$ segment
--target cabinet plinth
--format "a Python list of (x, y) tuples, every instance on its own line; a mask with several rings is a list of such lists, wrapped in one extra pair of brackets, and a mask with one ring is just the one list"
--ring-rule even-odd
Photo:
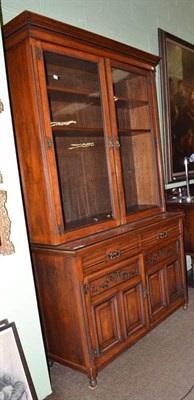
[(30, 12), (25, 11), (3, 27), (6, 60), (17, 151), (28, 231), (37, 290), (46, 347), (49, 358), (87, 374), (91, 386), (95, 388), (98, 371), (179, 307), (187, 302), (182, 235), (182, 215), (166, 212), (164, 197), (161, 150), (156, 98), (155, 73), (158, 57), (106, 38)]

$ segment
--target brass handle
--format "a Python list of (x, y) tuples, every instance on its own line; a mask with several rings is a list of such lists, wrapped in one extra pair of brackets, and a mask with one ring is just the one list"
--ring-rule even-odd
[(107, 257), (109, 258), (107, 259), (113, 259), (117, 258), (121, 256), (121, 251), (117, 249), (117, 250), (112, 251), (108, 253)]
[(162, 239), (167, 237), (168, 236), (168, 232), (167, 231), (163, 231), (163, 232), (158, 233), (157, 237), (159, 238), (157, 239)]
[(0, 98), (0, 112), (1, 114), (4, 110), (4, 106), (2, 101), (1, 100)]

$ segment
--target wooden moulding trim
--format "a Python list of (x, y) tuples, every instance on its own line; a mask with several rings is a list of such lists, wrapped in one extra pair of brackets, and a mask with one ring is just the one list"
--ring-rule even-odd
[(47, 32), (56, 33), (70, 39), (79, 40), (84, 41), (93, 46), (98, 47), (109, 49), (113, 49), (119, 53), (125, 55), (134, 57), (150, 64), (154, 67), (159, 63), (160, 57), (138, 49), (123, 43), (121, 43), (115, 40), (107, 38), (98, 34), (90, 32), (86, 30), (67, 24), (63, 22), (28, 11), (23, 11), (23, 12), (3, 26), (3, 33), (6, 40), (12, 37), (17, 34), (26, 30), (30, 30), (30, 34), (32, 34), (32, 30), (34, 29)]

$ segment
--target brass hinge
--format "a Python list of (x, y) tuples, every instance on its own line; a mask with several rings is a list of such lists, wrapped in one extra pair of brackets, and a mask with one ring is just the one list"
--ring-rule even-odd
[(143, 295), (145, 299), (149, 294), (149, 288), (145, 286), (144, 288), (143, 286)]
[(35, 47), (35, 53), (38, 60), (42, 59), (41, 58), (41, 50), (37, 47)]
[(48, 137), (46, 137), (46, 144), (48, 149), (50, 149), (51, 148), (53, 144), (51, 139)]
[(89, 288), (87, 284), (84, 284), (84, 290), (85, 294), (88, 294), (89, 292)]
[(97, 358), (97, 350), (96, 349), (92, 349), (92, 353), (94, 358)]
[(58, 225), (58, 232), (60, 236), (63, 234), (63, 229), (61, 225)]

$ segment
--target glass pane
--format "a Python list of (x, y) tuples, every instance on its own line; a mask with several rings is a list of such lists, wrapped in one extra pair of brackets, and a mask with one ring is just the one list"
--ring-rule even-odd
[(56, 54), (45, 52), (44, 55), (46, 66), (46, 72), (47, 85), (56, 87), (60, 88), (64, 88), (72, 90), (79, 90), (83, 91), (85, 90), (93, 92), (99, 92), (99, 82), (97, 70), (97, 65), (89, 61), (77, 59), (78, 58), (63, 56), (65, 55)]
[(114, 93), (115, 109), (117, 121), (118, 134), (120, 145), (121, 163), (124, 186), (124, 190), (126, 213), (128, 214), (149, 209), (157, 206), (159, 201), (156, 175), (156, 166), (153, 140), (150, 126), (151, 126), (148, 100), (147, 77), (145, 76), (114, 68), (112, 68), (113, 87)]
[(98, 63), (57, 54), (45, 52), (44, 55), (47, 85), (48, 98), (50, 110), (51, 122), (58, 172), (58, 177), (60, 185), (61, 200), (66, 230), (74, 229), (108, 220), (113, 219), (109, 180), (103, 126), (101, 94)]
[(150, 156), (153, 152), (152, 145), (150, 138), (150, 133), (128, 135), (120, 135), (121, 155), (122, 170), (124, 183), (124, 189), (126, 209), (127, 214), (133, 212), (135, 212), (147, 209), (157, 205), (158, 201), (156, 182), (156, 173), (154, 157)]
[(70, 229), (112, 218), (108, 179), (104, 141), (104, 138), (97, 133), (86, 136), (78, 135), (76, 131), (69, 134), (65, 132), (61, 133), (54, 131), (55, 145), (62, 199), (63, 210), (65, 215), (66, 227)]
[(71, 126), (76, 125), (77, 127), (88, 128), (102, 128), (101, 105), (100, 97), (92, 97), (91, 95), (79, 93), (69, 92), (66, 93), (62, 92), (58, 92), (55, 90), (48, 90), (51, 120), (53, 125), (57, 126), (57, 122), (59, 122), (58, 126), (65, 124)]
[(48, 92), (51, 120), (56, 127), (58, 121), (60, 126), (61, 124), (76, 125), (77, 127), (90, 128), (102, 128), (101, 100), (100, 96), (99, 83), (98, 65), (95, 63), (70, 57), (48, 53), (44, 53), (48, 88)]
[(112, 71), (115, 105), (116, 109), (118, 129), (130, 129), (134, 130), (143, 129), (150, 129), (150, 123), (148, 103), (147, 84), (146, 77), (138, 75), (134, 73), (113, 68)]

